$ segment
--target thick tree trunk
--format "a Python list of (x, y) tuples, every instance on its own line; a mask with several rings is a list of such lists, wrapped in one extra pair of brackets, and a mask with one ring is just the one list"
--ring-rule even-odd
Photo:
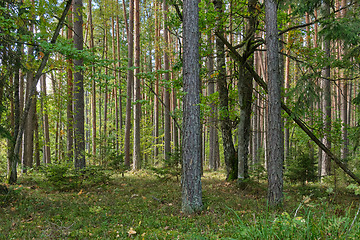
[(184, 0), (183, 5), (184, 13), (183, 22), (184, 53), (183, 60), (183, 86), (185, 94), (183, 101), (183, 109), (182, 158), (183, 162), (182, 183), (182, 211), (186, 214), (191, 214), (200, 211), (203, 206), (202, 199), (201, 176), (201, 141), (200, 102), (199, 51), (199, 14), (198, 1), (188, 0)]
[[(132, 97), (133, 93), (132, 93), (134, 78), (134, 73), (132, 69), (133, 65), (133, 58), (134, 52), (133, 48), (134, 44), (133, 38), (134, 34), (133, 35), (134, 19), (134, 1), (130, 1), (129, 20), (127, 29), (128, 55), (128, 65), (127, 82), (126, 113), (125, 132), (124, 147), (125, 157), (124, 164), (128, 167), (130, 167), (130, 141), (131, 127)], [(125, 12), (125, 7), (124, 10)], [(125, 15), (126, 18), (126, 14)]]
[[(75, 165), (74, 163), (76, 169), (81, 169), (86, 166), (85, 159), (85, 146), (84, 123), (84, 95), (83, 72), (82, 68), (83, 66), (83, 59), (75, 59), (74, 62), (75, 71), (74, 76), (74, 139), (75, 145), (74, 149)], [(83, 28), (82, 9), (83, 5), (82, 0), (74, 0), (74, 45), (77, 50), (82, 51), (83, 49)]]
[[(238, 170), (238, 163), (236, 153), (234, 146), (232, 134), (232, 124), (230, 120), (229, 113), (229, 103), (228, 90), (226, 76), (225, 54), (224, 43), (218, 38), (216, 39), (217, 67), (218, 75), (217, 86), (219, 94), (219, 110), (221, 133), (222, 131), (223, 145), (225, 162), (227, 174), (227, 180), (233, 180), (237, 178)], [(216, 27), (216, 31), (222, 36), (224, 35), (224, 27), (221, 23), (221, 17), (224, 13), (223, 12), (223, 5), (222, 0), (214, 0), (213, 2), (216, 10), (219, 17)]]
[(266, 22), (266, 36), (267, 56), (269, 99), (268, 107), (269, 111), (268, 120), (268, 139), (269, 157), (267, 166), (268, 172), (268, 200), (270, 205), (275, 206), (282, 204), (283, 200), (283, 167), (284, 151), (281, 124), (282, 120), (281, 115), (281, 81), (279, 69), (279, 40), (277, 24), (277, 1), (273, 0), (269, 0), (265, 2)]
[(134, 140), (133, 163), (133, 169), (135, 170), (140, 169), (141, 165), (141, 160), (140, 138), (141, 106), (140, 99), (141, 101), (140, 81), (140, 5), (139, 0), (135, 0), (135, 40), (135, 77), (134, 94), (135, 98), (134, 119)]

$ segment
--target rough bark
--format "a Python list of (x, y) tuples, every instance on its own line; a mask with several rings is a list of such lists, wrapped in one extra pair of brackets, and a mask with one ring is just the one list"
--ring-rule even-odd
[[(97, 127), (96, 120), (96, 115), (97, 117), (96, 110), (96, 83), (94, 75), (95, 73), (95, 66), (93, 62), (91, 69), (91, 73), (92, 81), (91, 80), (92, 88), (92, 99), (91, 103), (92, 115), (92, 154), (93, 160), (95, 160), (96, 154), (96, 138), (97, 134), (96, 125)], [(90, 48), (94, 55), (94, 37), (93, 30), (94, 30), (92, 18), (92, 0), (89, 0), (89, 19), (90, 35), (89, 44)]]
[(170, 93), (171, 89), (167, 86), (170, 80), (170, 73), (168, 72), (170, 68), (169, 57), (168, 50), (169, 52), (169, 39), (168, 35), (169, 33), (166, 24), (168, 11), (168, 7), (166, 1), (167, 0), (163, 0), (163, 9), (164, 27), (163, 31), (164, 41), (164, 70), (166, 71), (164, 74), (165, 87), (164, 88), (164, 101), (165, 105), (164, 118), (164, 148), (165, 160), (169, 160), (171, 152), (171, 129), (170, 108)]
[[(74, 59), (74, 65), (75, 69), (74, 78), (74, 144), (74, 148), (75, 168), (80, 169), (84, 168), (86, 164), (85, 161), (85, 145), (84, 122), (84, 95), (83, 72), (82, 68), (83, 66), (83, 58)], [(82, 0), (74, 0), (74, 45), (77, 50), (82, 51), (83, 49), (83, 25), (82, 10), (83, 4)]]
[(135, 69), (135, 77), (134, 94), (135, 98), (134, 113), (134, 140), (133, 163), (133, 169), (135, 170), (140, 169), (141, 165), (141, 160), (140, 137), (140, 133), (141, 111), (141, 106), (140, 99), (141, 101), (140, 80), (140, 24), (140, 5), (139, 0), (135, 0), (135, 38), (135, 59), (134, 63)]
[[(225, 54), (224, 43), (218, 38), (216, 39), (217, 67), (218, 76), (217, 79), (217, 89), (219, 93), (219, 106), (220, 126), (222, 134), (223, 142), (224, 156), (226, 168), (227, 176), (227, 180), (233, 180), (237, 178), (238, 170), (238, 166), (236, 152), (234, 146), (232, 134), (232, 123), (230, 119), (228, 102), (229, 102), (228, 90), (226, 76)], [(223, 36), (224, 32), (223, 27), (221, 21), (221, 17), (224, 13), (223, 12), (223, 5), (222, 0), (215, 0), (213, 2), (216, 10), (219, 17), (216, 26), (216, 32)]]
[[(159, 132), (159, 98), (158, 100), (159, 92), (159, 77), (160, 77), (158, 73), (156, 73), (155, 80), (155, 87), (154, 108), (154, 143), (155, 141), (154, 150), (154, 157), (157, 157), (158, 155)], [(158, 1), (155, 1), (155, 40), (155, 70), (156, 72), (160, 70), (161, 69), (160, 48), (160, 29), (159, 16)]]
[[(238, 179), (240, 180), (245, 179), (249, 177), (248, 172), (248, 160), (249, 150), (250, 136), (251, 132), (250, 129), (252, 108), (251, 110), (252, 103), (252, 99), (253, 77), (246, 69), (241, 63), (238, 67), (239, 67), (239, 74), (238, 87), (239, 97), (240, 113), (238, 129)], [(255, 16), (257, 0), (249, 0), (248, 5), (249, 16), (246, 28), (246, 34), (245, 38), (248, 42), (246, 45), (246, 49), (244, 55), (249, 57), (246, 61), (254, 68), (254, 60), (252, 46), (253, 40), (255, 36), (256, 26), (256, 14)]]
[[(322, 74), (323, 77), (322, 82), (323, 97), (322, 100), (323, 118), (324, 128), (323, 126), (324, 133), (323, 142), (325, 146), (329, 149), (331, 149), (330, 135), (331, 129), (331, 85), (329, 80), (330, 78), (330, 66), (328, 65), (323, 69)], [(328, 155), (324, 152), (322, 152), (322, 156), (321, 169), (320, 176), (322, 177), (330, 174), (330, 159)], [(325, 54), (326, 59), (330, 59), (330, 40), (323, 39), (323, 50)], [(325, 14), (328, 15), (330, 14), (330, 6), (325, 2)]]
[(268, 172), (268, 201), (271, 206), (277, 206), (283, 203), (283, 160), (284, 156), (283, 141), (281, 125), (282, 120), (281, 115), (281, 82), (279, 68), (279, 40), (277, 22), (277, 1), (273, 0), (269, 0), (265, 2), (266, 22), (267, 69), (268, 77), (269, 99), (268, 108), (269, 112), (268, 119), (268, 139), (269, 157), (267, 166)]
[(184, 45), (183, 66), (183, 86), (185, 94), (183, 101), (182, 158), (182, 211), (186, 214), (191, 214), (200, 211), (203, 207), (202, 199), (201, 176), (201, 134), (200, 111), (200, 101), (199, 54), (199, 28), (198, 24), (199, 20), (199, 14), (198, 1), (188, 0), (184, 0), (183, 5), (183, 30)]

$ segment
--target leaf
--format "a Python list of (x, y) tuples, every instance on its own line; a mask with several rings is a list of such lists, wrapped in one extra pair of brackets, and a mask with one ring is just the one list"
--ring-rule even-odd
[(129, 232), (128, 230), (129, 237), (133, 235), (136, 235), (137, 232), (132, 228), (130, 228)]

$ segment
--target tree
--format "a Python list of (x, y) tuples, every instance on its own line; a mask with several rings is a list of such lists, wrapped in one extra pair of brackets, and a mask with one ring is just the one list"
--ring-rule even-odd
[(134, 94), (135, 98), (134, 119), (134, 140), (133, 163), (133, 169), (135, 170), (140, 169), (141, 163), (140, 135), (141, 110), (141, 106), (140, 99), (141, 101), (140, 80), (140, 5), (139, 0), (135, 0), (135, 57), (135, 77)]
[(183, 5), (183, 35), (184, 45), (183, 68), (183, 89), (186, 94), (183, 99), (182, 156), (182, 211), (186, 214), (191, 214), (200, 211), (203, 206), (202, 199), (201, 176), (201, 138), (200, 103), (199, 52), (199, 12), (198, 1), (190, 0), (184, 0)]
[[(84, 95), (83, 72), (83, 58), (79, 57), (74, 60), (74, 65), (75, 69), (74, 78), (74, 138), (75, 144), (74, 148), (75, 166), (76, 169), (81, 169), (85, 167), (85, 146), (84, 123)], [(83, 4), (82, 0), (74, 0), (74, 44), (75, 48), (79, 51), (83, 51), (83, 27), (82, 10)]]
[[(124, 164), (130, 168), (130, 144), (131, 124), (131, 113), (132, 97), (133, 93), (132, 93), (134, 78), (134, 73), (132, 68), (133, 66), (133, 55), (134, 55), (133, 51), (134, 41), (133, 43), (134, 36), (133, 32), (134, 24), (134, 1), (130, 1), (129, 14), (129, 22), (126, 28), (127, 32), (128, 52), (128, 65), (127, 82), (127, 86), (126, 95), (127, 93), (126, 102), (126, 109), (125, 130), (124, 149), (125, 155)], [(125, 10), (125, 4), (124, 0), (123, 0), (124, 13), (125, 19), (125, 23), (127, 20)]]
[[(230, 119), (229, 106), (229, 96), (226, 77), (225, 51), (224, 44), (219, 38), (219, 35), (216, 40), (216, 50), (217, 74), (218, 72), (217, 81), (217, 86), (219, 94), (219, 111), (221, 132), (222, 132), (224, 155), (227, 174), (227, 180), (233, 180), (237, 178), (238, 171), (237, 168), (238, 163), (232, 135), (232, 123)], [(224, 14), (223, 9), (223, 5), (222, 0), (214, 0), (213, 2), (218, 15), (218, 19), (216, 24), (215, 31), (222, 36), (224, 35), (224, 27), (222, 23), (222, 17)]]
[(277, 0), (269, 0), (265, 1), (266, 23), (267, 68), (268, 78), (269, 101), (268, 106), (269, 111), (268, 120), (268, 137), (269, 157), (267, 165), (268, 175), (268, 201), (271, 206), (277, 206), (282, 204), (283, 198), (283, 167), (284, 149), (281, 125), (282, 120), (281, 115), (281, 82), (279, 68), (279, 40), (277, 22)]

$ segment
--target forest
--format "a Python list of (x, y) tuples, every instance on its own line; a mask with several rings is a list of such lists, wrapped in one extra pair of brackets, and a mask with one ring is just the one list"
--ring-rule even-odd
[(358, 0), (86, 0), (0, 0), (0, 239), (259, 239), (359, 239), (360, 223), (358, 217), (360, 210), (360, 140), (360, 83), (360, 9)]

